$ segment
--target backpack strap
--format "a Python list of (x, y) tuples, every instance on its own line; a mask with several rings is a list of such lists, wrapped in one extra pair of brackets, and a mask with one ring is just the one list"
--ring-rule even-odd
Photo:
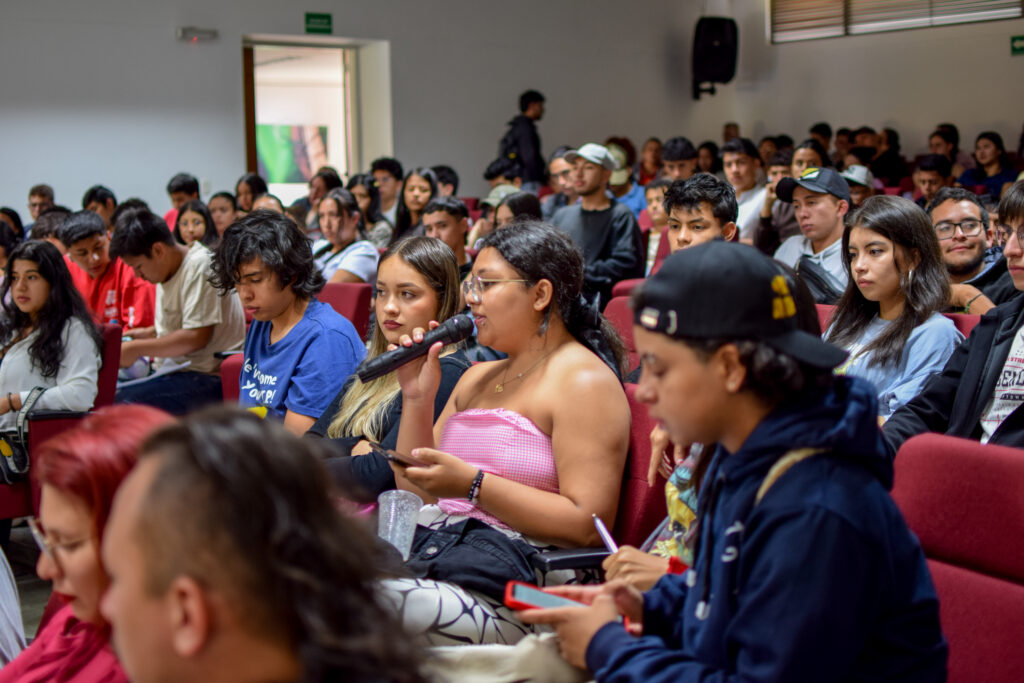
[(762, 482), (757, 492), (755, 499), (755, 506), (759, 504), (770, 489), (787, 471), (797, 464), (815, 455), (826, 452), (826, 449), (804, 448), (802, 449), (795, 449), (788, 452), (775, 462)]
[(46, 388), (37, 386), (30, 391), (17, 415), (16, 426), (19, 438), (22, 443), (27, 445), (25, 432), (28, 415), (41, 396), (46, 390)]

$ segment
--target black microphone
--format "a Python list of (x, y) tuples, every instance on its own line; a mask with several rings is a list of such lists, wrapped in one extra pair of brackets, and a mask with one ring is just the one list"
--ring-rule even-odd
[(414, 344), (410, 347), (400, 347), (363, 362), (356, 370), (356, 374), (363, 383), (370, 381), (393, 371), (402, 365), (426, 354), (434, 343), (439, 341), (446, 345), (459, 342), (468, 338), (473, 333), (474, 323), (469, 316), (460, 313), (425, 334), (422, 342)]

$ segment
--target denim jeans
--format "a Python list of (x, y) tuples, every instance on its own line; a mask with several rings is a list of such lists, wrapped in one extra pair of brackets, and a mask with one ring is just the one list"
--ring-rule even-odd
[(175, 415), (182, 415), (204, 405), (222, 401), (222, 390), (220, 377), (192, 371), (180, 371), (158, 377), (143, 383), (118, 389), (115, 396), (115, 403), (134, 403), (150, 405), (164, 410)]

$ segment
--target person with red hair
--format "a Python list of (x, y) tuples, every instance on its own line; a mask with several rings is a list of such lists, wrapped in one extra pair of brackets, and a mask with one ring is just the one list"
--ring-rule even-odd
[(114, 494), (135, 463), (139, 447), (151, 431), (174, 420), (164, 411), (142, 405), (119, 405), (101, 410), (83, 420), (80, 426), (56, 436), (41, 446), (32, 471), (42, 490), (38, 517), (30, 520), (31, 530), (41, 552), (37, 567), (39, 578), (52, 581), (54, 593), (66, 604), (49, 619), (30, 646), (0, 671), (0, 683), (11, 681), (124, 682), (128, 681), (110, 645), (110, 628), (99, 612), (99, 602), (110, 581), (101, 563), (99, 549)]

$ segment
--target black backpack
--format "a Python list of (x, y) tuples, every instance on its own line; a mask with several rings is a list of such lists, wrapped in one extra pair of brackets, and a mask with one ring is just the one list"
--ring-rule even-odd
[(499, 142), (499, 147), (498, 158), (506, 158), (512, 160), (518, 159), (518, 146), (516, 137), (514, 132), (515, 124), (510, 124), (508, 129)]

